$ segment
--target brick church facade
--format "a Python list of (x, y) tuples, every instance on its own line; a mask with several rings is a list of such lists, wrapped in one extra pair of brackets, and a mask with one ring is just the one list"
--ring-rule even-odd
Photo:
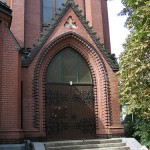
[(4, 0), (0, 2), (0, 143), (18, 143), (25, 139), (38, 140), (64, 140), (94, 138), (123, 136), (123, 129), (120, 122), (120, 110), (118, 92), (118, 81), (115, 74), (118, 70), (118, 66), (116, 60), (112, 54), (110, 48), (107, 8), (107, 2), (104, 0), (43, 0)]

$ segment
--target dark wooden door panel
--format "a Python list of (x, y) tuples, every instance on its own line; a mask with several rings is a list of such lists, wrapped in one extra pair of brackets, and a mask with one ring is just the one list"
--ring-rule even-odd
[(79, 85), (75, 86), (65, 85), (48, 85), (47, 83), (46, 88), (46, 123), (47, 135), (47, 139), (52, 140), (76, 139), (94, 138), (95, 136), (95, 127), (94, 106), (93, 87), (91, 86), (83, 86)]
[(49, 139), (61, 139), (69, 137), (70, 131), (71, 130), (70, 125), (69, 114), (71, 110), (71, 102), (69, 98), (70, 88), (69, 86), (55, 85), (46, 85), (46, 119), (47, 137)]
[(75, 114), (76, 118), (72, 120), (73, 126), (74, 126), (73, 131), (73, 135), (74, 139), (79, 139), (94, 138), (95, 136), (95, 127), (94, 110), (94, 104), (93, 87), (91, 86), (83, 86), (77, 85), (79, 86), (72, 86), (71, 90), (72, 104), (72, 113)]

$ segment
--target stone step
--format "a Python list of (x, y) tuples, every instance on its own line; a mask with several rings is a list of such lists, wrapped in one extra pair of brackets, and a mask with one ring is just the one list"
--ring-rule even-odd
[(126, 146), (126, 144), (121, 141), (123, 140), (115, 138), (117, 139), (107, 139), (101, 140), (97, 139), (87, 140), (77, 140), (61, 141), (56, 141), (46, 142), (44, 143), (46, 150), (91, 150), (89, 149), (94, 150), (130, 150), (130, 148)]
[(97, 139), (94, 139), (90, 140), (74, 140), (64, 141), (60, 141), (46, 142), (43, 144), (47, 147), (52, 147), (61, 146), (76, 145), (82, 145), (93, 144), (97, 144), (112, 143), (120, 143), (123, 141), (120, 139), (107, 139), (101, 140)]
[(121, 147), (125, 146), (125, 143), (105, 143), (103, 144), (88, 144), (84, 145), (86, 144), (82, 145), (81, 144), (79, 145), (74, 145), (62, 146), (50, 147), (46, 147), (46, 150), (78, 150), (83, 149), (81, 150), (86, 149), (93, 149), (97, 148), (95, 149), (99, 148), (98, 149), (102, 148), (106, 148), (106, 146), (109, 150), (110, 147)]
[[(95, 148), (93, 149), (92, 147), (92, 150), (130, 150), (130, 148), (126, 146), (121, 146), (123, 147), (113, 147), (99, 148)], [(90, 150), (88, 149), (81, 149), (84, 150)]]

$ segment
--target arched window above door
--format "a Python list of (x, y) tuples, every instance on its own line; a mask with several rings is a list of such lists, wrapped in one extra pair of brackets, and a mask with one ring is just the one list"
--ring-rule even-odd
[(72, 48), (69, 47), (63, 50), (55, 56), (49, 65), (46, 74), (46, 83), (68, 83), (72, 82), (73, 83), (81, 83), (86, 84), (84, 83), (91, 84), (92, 82), (92, 80), (90, 70), (88, 65), (84, 59), (83, 59), (81, 55), (72, 49)]
[(43, 0), (43, 26), (47, 26), (50, 21), (54, 16), (55, 18), (55, 14), (60, 7), (62, 3), (66, 2), (66, 0)]

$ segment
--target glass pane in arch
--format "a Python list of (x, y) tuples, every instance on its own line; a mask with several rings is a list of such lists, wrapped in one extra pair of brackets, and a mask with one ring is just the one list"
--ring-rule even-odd
[(91, 73), (90, 72), (89, 67), (83, 58), (79, 55), (78, 58), (78, 77), (79, 83), (92, 83)]
[(69, 83), (71, 81), (77, 83), (78, 81), (78, 75), (77, 60), (77, 53), (70, 48), (65, 49), (62, 53), (63, 53), (63, 81), (67, 83)]
[(50, 82), (48, 83), (54, 82), (58, 83), (61, 82), (59, 83), (63, 82), (62, 77), (62, 54), (58, 54), (52, 61), (50, 64), (46, 73), (46, 82)]
[(92, 80), (90, 70), (88, 65), (86, 62), (79, 53), (78, 53), (71, 48), (67, 48), (58, 53), (49, 65), (46, 74), (46, 82), (49, 83), (70, 83), (71, 80), (74, 83), (78, 83), (82, 84), (86, 83), (88, 84), (92, 84)]

